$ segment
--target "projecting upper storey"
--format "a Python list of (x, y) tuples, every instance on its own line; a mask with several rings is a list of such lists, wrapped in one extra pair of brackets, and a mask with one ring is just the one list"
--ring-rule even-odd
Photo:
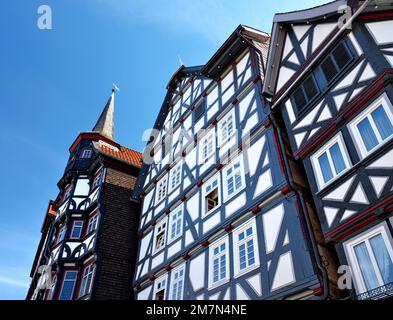
[[(382, 39), (380, 31), (383, 26), (379, 22), (392, 7), (392, 1), (378, 1), (378, 7), (364, 1), (336, 1), (323, 6), (296, 12), (276, 15), (274, 20), (272, 41), (275, 45), (271, 47), (263, 90), (265, 95), (270, 96), (273, 109), (281, 108), (290, 138), (293, 154), (298, 158), (303, 158), (309, 154), (313, 146), (318, 145), (317, 141), (327, 129), (332, 130), (339, 121), (346, 107), (355, 102), (358, 94), (391, 67), (393, 62), (391, 56), (392, 45)], [(386, 28), (389, 29), (389, 22), (385, 20)]]
[[(136, 194), (146, 194), (170, 167), (171, 163), (194, 152), (196, 135), (201, 134), (198, 138), (202, 139), (201, 131), (210, 129), (215, 126), (220, 119), (232, 109), (238, 109), (241, 117), (237, 119), (236, 127), (239, 128), (239, 139), (252, 131), (253, 127), (264, 120), (265, 116), (262, 107), (258, 105), (260, 100), (260, 90), (256, 84), (260, 80), (264, 73), (269, 43), (269, 35), (245, 26), (239, 26), (218, 51), (204, 66), (194, 67), (181, 66), (175, 73), (170, 80), (167, 87), (167, 93), (154, 126), (158, 132), (150, 141), (144, 152), (144, 158), (152, 157), (152, 164), (144, 163), (137, 185)], [(194, 179), (198, 179), (204, 172), (194, 172)], [(250, 54), (250, 48), (258, 48), (255, 54)], [(251, 113), (255, 116), (247, 117)], [(241, 95), (247, 91), (247, 95)]]

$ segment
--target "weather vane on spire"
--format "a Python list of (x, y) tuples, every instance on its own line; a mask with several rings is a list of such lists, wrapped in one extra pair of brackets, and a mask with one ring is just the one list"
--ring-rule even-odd
[(112, 88), (112, 92), (119, 92), (120, 90), (116, 84), (114, 83), (113, 82)]

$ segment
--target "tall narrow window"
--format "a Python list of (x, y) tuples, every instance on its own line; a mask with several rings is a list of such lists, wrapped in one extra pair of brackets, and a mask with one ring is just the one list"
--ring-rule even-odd
[(92, 190), (99, 186), (100, 185), (103, 171), (104, 170), (100, 169), (99, 170), (95, 175), (92, 183), (91, 190)]
[(93, 231), (96, 230), (98, 222), (98, 214), (94, 214), (89, 220), (87, 231), (87, 235), (88, 234)]
[(392, 239), (388, 231), (385, 223), (383, 223), (345, 242), (344, 245), (346, 255), (350, 263), (358, 293), (366, 292), (382, 286), (386, 284), (393, 284), (393, 256)]
[(171, 300), (182, 300), (183, 296), (184, 282), (184, 265), (182, 265), (172, 271), (171, 280), (171, 290), (170, 294)]
[(167, 275), (165, 275), (161, 277), (156, 279), (154, 285), (154, 300), (165, 300), (166, 296), (167, 282)]
[(205, 111), (205, 106), (203, 101), (202, 101), (195, 107), (194, 114), (194, 123), (196, 123), (203, 115)]
[(167, 193), (167, 175), (166, 175), (157, 183), (156, 190), (156, 204), (157, 204), (163, 200), (166, 197)]
[(203, 184), (203, 188), (204, 210), (204, 214), (206, 215), (213, 211), (215, 209), (220, 205), (220, 188), (219, 175), (216, 175), (205, 183)]
[(95, 266), (96, 265), (92, 264), (90, 265), (84, 269), (83, 277), (82, 280), (79, 295), (79, 297), (81, 297), (90, 293), (91, 291), (92, 281), (94, 276)]
[(65, 238), (66, 231), (66, 227), (65, 226), (63, 227), (59, 230), (57, 241), (57, 243), (58, 243), (64, 240)]
[(245, 181), (244, 170), (242, 155), (235, 159), (229, 164), (224, 168), (224, 200), (226, 201), (233, 196), (243, 189), (244, 189), (245, 185)]
[(225, 143), (229, 142), (234, 135), (235, 133), (236, 126), (234, 109), (233, 109), (224, 116), (225, 117), (218, 122), (219, 134), (218, 139), (219, 137), (219, 146), (223, 146)]
[(176, 187), (180, 185), (181, 179), (182, 167), (182, 163), (180, 162), (172, 168), (170, 172), (170, 192), (174, 190)]
[(352, 121), (350, 125), (351, 132), (361, 156), (364, 157), (371, 153), (393, 137), (393, 108), (385, 93), (384, 95)]
[(211, 245), (209, 249), (210, 264), (209, 275), (209, 282), (210, 286), (215, 286), (225, 283), (229, 278), (229, 262), (228, 249), (229, 251), (228, 245), (229, 245), (228, 241), (228, 237), (223, 238), (225, 239), (221, 239)]
[(166, 232), (167, 220), (168, 219), (164, 218), (159, 222), (158, 222), (155, 228), (155, 241), (154, 248), (155, 252), (159, 251), (160, 250), (165, 246), (166, 240)]
[(205, 163), (212, 157), (214, 153), (216, 148), (215, 145), (215, 134), (214, 129), (212, 129), (200, 140), (199, 145), (199, 154), (200, 164), (204, 164)]
[(320, 189), (324, 187), (329, 183), (335, 178), (345, 172), (350, 166), (350, 162), (348, 154), (346, 150), (344, 142), (342, 138), (341, 134), (339, 134), (330, 141), (324, 146), (315, 154), (311, 158), (312, 163), (317, 181)]
[(71, 239), (79, 239), (82, 233), (83, 225), (83, 221), (74, 221), (71, 233)]
[(72, 300), (77, 279), (77, 274), (79, 274), (75, 271), (66, 271), (62, 285), (61, 291), (59, 295), (59, 300)]
[(256, 230), (255, 219), (244, 224), (234, 231), (234, 244), (236, 252), (235, 263), (235, 275), (241, 274), (250, 270), (259, 265), (258, 246), (256, 234)]
[(170, 214), (169, 219), (170, 230), (168, 243), (176, 239), (181, 236), (183, 229), (183, 208), (184, 207), (180, 206)]

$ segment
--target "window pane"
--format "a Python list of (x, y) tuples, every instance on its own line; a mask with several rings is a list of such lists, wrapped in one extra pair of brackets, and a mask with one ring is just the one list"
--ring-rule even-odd
[(336, 67), (335, 66), (330, 56), (321, 64), (321, 66), (322, 70), (325, 77), (328, 82), (330, 82), (334, 77), (337, 73)]
[(348, 63), (351, 58), (346, 49), (343, 43), (339, 44), (337, 48), (333, 51), (333, 55), (336, 62), (339, 68), (342, 69)]
[(327, 155), (325, 152), (324, 154), (319, 157), (318, 160), (319, 164), (323, 177), (325, 183), (329, 181), (333, 178), (333, 174), (331, 169), (330, 166)]
[(372, 128), (368, 118), (366, 118), (360, 122), (357, 126), (367, 151), (369, 151), (378, 145), (378, 141)]
[(376, 276), (375, 271), (373, 266), (365, 243), (364, 242), (355, 246), (354, 249), (358, 263), (359, 266), (363, 277), (364, 282), (366, 286), (367, 290), (371, 290), (380, 286), (380, 285)]
[(303, 85), (304, 89), (304, 90), (308, 99), (308, 101), (312, 100), (314, 96), (315, 97), (317, 95), (318, 91), (312, 76), (311, 76), (306, 80), (305, 81)]
[(339, 174), (341, 172), (346, 169), (346, 167), (340, 148), (338, 143), (336, 143), (330, 148), (330, 152), (333, 162), (337, 174)]
[(386, 245), (381, 234), (380, 234), (370, 239), (370, 243), (374, 253), (379, 268), (383, 279), (385, 284), (393, 282), (393, 265), (392, 260), (386, 247)]
[(371, 115), (382, 138), (384, 140), (393, 134), (393, 126), (391, 122), (392, 120), (389, 119), (383, 107), (381, 106), (377, 108), (377, 109), (373, 111)]
[(303, 92), (301, 87), (294, 92), (293, 98), (296, 105), (299, 110), (300, 110), (305, 106), (306, 102), (306, 100)]

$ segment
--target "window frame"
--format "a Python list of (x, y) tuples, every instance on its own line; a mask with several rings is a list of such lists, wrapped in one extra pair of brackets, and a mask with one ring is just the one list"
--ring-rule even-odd
[[(64, 273), (61, 284), (61, 287), (58, 296), (58, 300), (62, 300), (67, 301), (73, 300), (75, 293), (76, 288), (78, 280), (78, 270), (74, 269), (70, 269), (72, 270), (65, 270)], [(74, 273), (76, 274), (70, 299), (60, 299), (61, 296), (64, 288), (64, 284), (66, 280), (66, 277), (68, 273)], [(69, 279), (68, 281), (70, 281)]]
[[(202, 165), (206, 163), (215, 155), (216, 147), (216, 136), (215, 127), (214, 127), (210, 129), (209, 129), (206, 134), (202, 137), (198, 144), (198, 154), (199, 164)], [(207, 148), (210, 149), (209, 146), (209, 140), (211, 140), (212, 145), (211, 152), (206, 155), (208, 156), (204, 157), (204, 149), (203, 151), (204, 145), (204, 143), (206, 140), (208, 144)]]
[[(250, 219), (239, 226), (233, 231), (232, 235), (234, 255), (233, 262), (234, 260), (234, 278), (237, 278), (257, 268), (259, 268), (260, 264), (259, 255), (259, 247), (257, 229), (256, 221), (255, 217)], [(238, 235), (243, 232), (247, 230), (251, 225), (253, 233), (252, 235), (254, 250), (254, 258), (255, 262), (254, 265), (248, 266), (245, 269), (241, 270), (240, 269), (239, 245), (243, 242), (247, 242), (245, 240), (238, 241)]]
[[(209, 265), (208, 286), (208, 290), (210, 290), (218, 287), (226, 283), (230, 280), (230, 264), (229, 241), (229, 236), (227, 235), (212, 243), (209, 247)], [(214, 249), (221, 246), (223, 244), (225, 244), (225, 253), (224, 251), (225, 259), (226, 274), (223, 279), (219, 279), (217, 282), (214, 282)], [(219, 253), (219, 257), (220, 257), (224, 254)]]
[[(370, 253), (369, 240), (370, 239), (380, 234), (384, 240), (387, 250), (393, 262), (393, 240), (386, 222), (383, 222), (367, 230), (344, 242), (343, 244), (345, 255), (350, 266), (353, 277), (353, 281), (355, 285), (356, 292), (360, 294), (368, 291), (364, 281), (354, 249), (355, 246), (361, 243), (366, 242), (367, 251)], [(378, 263), (375, 261), (374, 252), (372, 256), (369, 254), (379, 283), (382, 280), (378, 275), (379, 271)], [(371, 250), (372, 253), (372, 247)]]
[[(89, 217), (86, 231), (86, 234), (89, 234), (94, 231), (97, 230), (98, 226), (99, 217), (99, 213), (97, 212), (95, 213), (94, 213)], [(95, 220), (95, 224), (94, 229), (90, 230), (90, 225), (93, 220)]]
[[(75, 220), (74, 219), (72, 226), (70, 236), (69, 238), (72, 239), (80, 239), (83, 233), (84, 221), (79, 219)], [(75, 237), (74, 235), (73, 237), (74, 228), (75, 230), (75, 224), (77, 223), (81, 223), (80, 229), (79, 236)]]
[[(92, 148), (88, 147), (83, 149), (82, 149), (80, 157), (82, 159), (90, 159), (92, 157), (93, 153), (93, 152)], [(88, 153), (88, 156), (85, 155), (85, 153)]]
[[(96, 265), (94, 263), (90, 263), (83, 268), (82, 278), (81, 279), (80, 286), (79, 290), (78, 297), (79, 298), (83, 297), (91, 293), (91, 291), (94, 279), (96, 269)], [(91, 275), (91, 279), (89, 284), (89, 288), (85, 287), (84, 292), (82, 292), (85, 277), (87, 277), (86, 271), (90, 269), (91, 267), (93, 271), (89, 271)]]
[[(223, 199), (222, 203), (224, 203), (228, 201), (239, 193), (244, 189), (246, 185), (245, 172), (243, 156), (243, 154), (239, 154), (236, 158), (232, 159), (229, 163), (222, 168), (223, 172), (222, 180), (223, 188)], [(228, 195), (228, 183), (227, 185), (228, 176), (227, 172), (231, 167), (234, 172), (234, 167), (237, 162), (239, 162), (240, 166), (240, 173), (242, 185), (239, 189), (234, 190), (233, 194)], [(235, 186), (235, 181), (234, 184)]]
[[(166, 214), (164, 217), (157, 222), (154, 228), (154, 233), (153, 252), (154, 254), (159, 252), (165, 248), (167, 240), (168, 228), (168, 220)], [(157, 238), (159, 230), (158, 230), (160, 226), (164, 224), (165, 222), (166, 226), (165, 224), (164, 239), (163, 244), (161, 247), (157, 248)]]
[[(236, 109), (232, 108), (218, 121), (217, 125), (218, 143), (218, 147), (220, 148), (229, 143), (233, 140), (236, 135), (237, 130), (236, 123), (236, 117), (235, 110)], [(232, 131), (230, 135), (226, 137), (226, 141), (223, 141), (222, 134), (222, 124), (224, 121), (228, 121), (228, 117), (229, 118), (232, 117)]]
[[(156, 205), (160, 204), (167, 196), (168, 194), (168, 174), (166, 174), (157, 182), (156, 187), (155, 202), (155, 206)], [(165, 185), (165, 194), (163, 194), (161, 198), (159, 197), (160, 193), (160, 183), (164, 183)]]
[[(382, 106), (388, 117), (388, 118), (393, 126), (393, 106), (390, 100), (385, 92), (374, 101), (364, 110), (360, 113), (352, 120), (349, 122), (348, 127), (356, 149), (359, 155), (362, 160), (379, 149), (384, 145), (393, 139), (393, 134), (389, 137), (384, 140), (383, 141), (378, 129), (376, 128), (375, 123), (371, 115), (371, 113), (381, 106)], [(378, 145), (377, 145), (368, 152), (362, 137), (357, 126), (363, 119), (368, 118), (372, 127), (374, 133), (378, 141)]]
[(157, 286), (159, 286), (157, 285), (163, 282), (161, 281), (165, 281), (164, 295), (164, 299), (162, 300), (167, 300), (168, 282), (168, 273), (165, 274), (157, 278), (154, 282), (153, 299), (153, 300), (158, 301), (156, 298), (156, 294), (162, 290), (158, 290)]
[[(182, 286), (181, 295), (179, 300), (181, 300), (183, 299), (184, 294), (185, 276), (185, 263), (182, 263), (182, 264), (173, 269), (171, 273), (170, 287), (169, 294), (169, 299), (167, 300), (177, 300), (179, 299), (172, 299), (172, 297), (174, 289), (174, 283), (175, 279), (174, 278), (176, 273), (181, 271), (182, 270), (183, 272), (181, 282), (182, 280)], [(178, 284), (179, 280), (176, 280), (177, 282)]]
[[(179, 187), (181, 183), (182, 179), (182, 171), (183, 165), (182, 161), (179, 161), (178, 164), (177, 162), (173, 168), (172, 167), (169, 173), (169, 180), (167, 188), (168, 188), (167, 194), (169, 194)], [(179, 178), (177, 184), (174, 185), (172, 184), (175, 173), (177, 175), (176, 171), (179, 170)]]
[[(60, 242), (65, 240), (66, 236), (67, 229), (66, 225), (62, 226), (58, 231), (58, 232), (56, 240), (56, 244), (60, 243)], [(60, 238), (60, 234), (61, 236), (62, 232), (64, 232), (61, 239)]]
[[(291, 94), (290, 96), (290, 100), (293, 106), (295, 106), (298, 115), (302, 113), (305, 109), (306, 110), (309, 105), (320, 95), (322, 90), (321, 91), (320, 85), (317, 80), (316, 78), (315, 71), (314, 71), (301, 82)], [(311, 78), (315, 87), (317, 91), (317, 92), (310, 100), (306, 92), (304, 86), (306, 82), (306, 81)], [(303, 107), (299, 107), (295, 100), (294, 96), (295, 94), (300, 88), (301, 90), (305, 99), (305, 103)]]
[[(220, 172), (218, 172), (210, 178), (205, 182), (203, 183), (202, 188), (202, 202), (203, 200), (202, 207), (202, 217), (205, 217), (209, 215), (220, 207), (222, 203), (222, 200), (223, 196), (221, 190), (221, 179)], [(219, 198), (218, 205), (214, 208), (208, 211), (205, 210), (207, 210), (206, 205), (206, 196), (212, 192), (211, 190), (208, 194), (205, 189), (215, 181), (213, 180), (217, 180), (218, 198)]]
[[(352, 162), (350, 157), (344, 140), (341, 132), (338, 133), (324, 145), (314, 153), (312, 155), (310, 158), (314, 174), (315, 179), (317, 183), (318, 188), (319, 192), (332, 183), (349, 170), (352, 166)], [(346, 167), (343, 171), (337, 174), (335, 169), (334, 164), (329, 151), (337, 142)], [(329, 181), (325, 182), (324, 180), (322, 171), (318, 160), (325, 152), (328, 158), (329, 164), (332, 171), (335, 175)]]
[[(167, 229), (166, 230), (167, 234), (167, 238), (166, 240), (168, 245), (176, 240), (183, 235), (184, 215), (184, 205), (182, 204), (177, 207), (176, 208), (175, 210), (171, 211), (168, 217)], [(172, 220), (173, 216), (179, 214), (177, 213), (181, 212), (180, 218), (177, 218), (176, 223), (177, 225), (177, 221), (180, 219), (181, 221), (179, 234), (175, 234), (175, 235), (172, 239)]]

